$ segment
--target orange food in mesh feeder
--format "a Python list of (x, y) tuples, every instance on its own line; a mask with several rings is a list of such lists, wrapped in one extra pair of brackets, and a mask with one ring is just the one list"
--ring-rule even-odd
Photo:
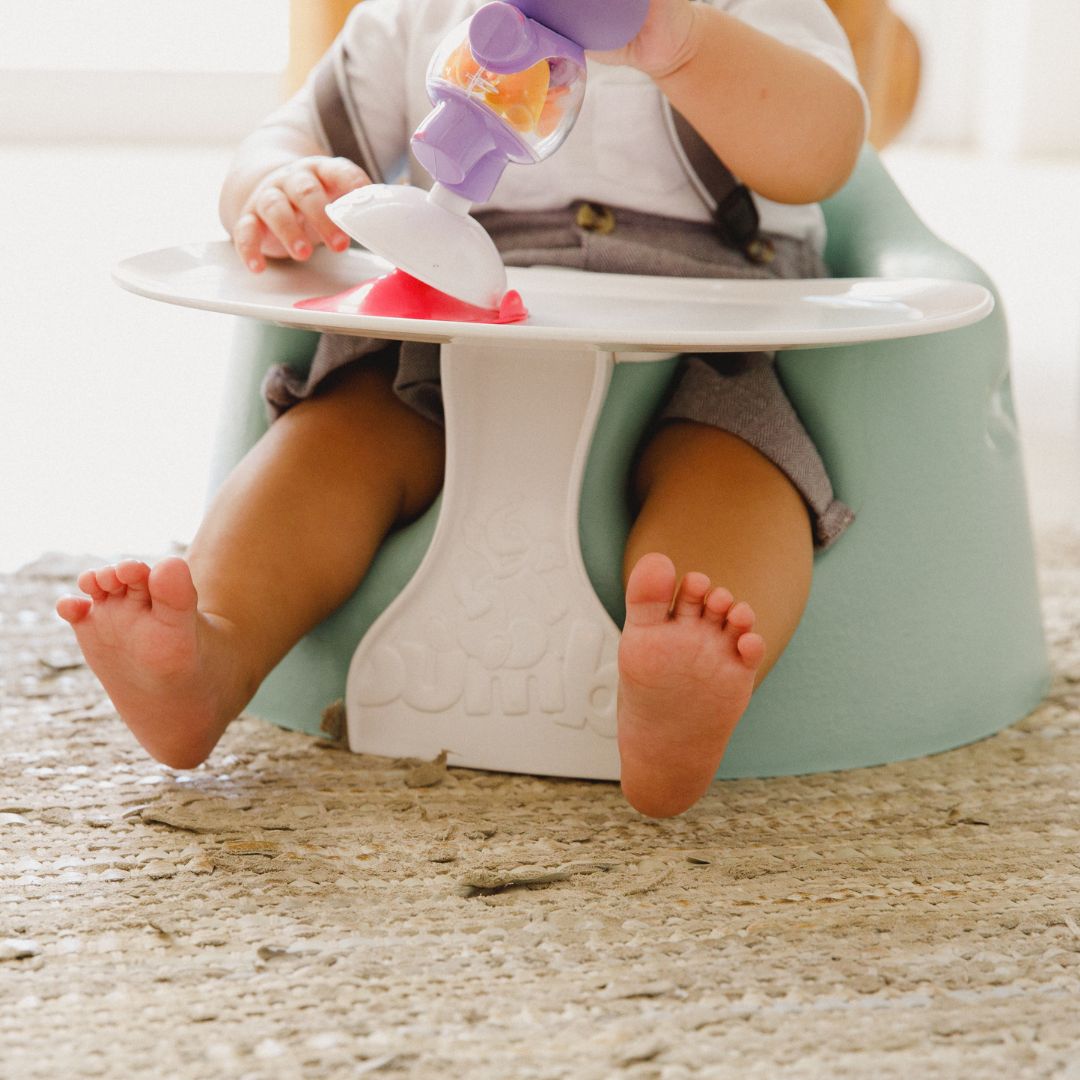
[[(520, 72), (507, 74), (497, 74), (482, 68), (476, 61), (466, 40), (451, 54), (444, 68), (444, 78), (472, 93), (478, 92), (488, 106), (518, 131), (525, 133), (535, 131), (543, 124), (548, 131), (553, 130), (559, 117), (544, 116), (546, 109), (558, 95), (549, 95), (550, 83), (550, 66), (545, 59)], [(565, 91), (561, 86), (553, 89)]]

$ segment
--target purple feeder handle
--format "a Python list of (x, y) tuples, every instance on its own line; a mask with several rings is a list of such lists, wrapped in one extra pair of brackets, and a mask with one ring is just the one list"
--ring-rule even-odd
[(578, 44), (585, 50), (600, 51), (615, 49), (627, 44), (638, 34), (645, 20), (650, 0), (514, 0), (514, 4), (528, 17)]
[(585, 62), (584, 49), (574, 41), (525, 16), (518, 7), (503, 0), (494, 0), (480, 9), (473, 15), (469, 25), (469, 44), (475, 60), (489, 71), (499, 74), (507, 74), (523, 71), (544, 59), (567, 59), (584, 68)]

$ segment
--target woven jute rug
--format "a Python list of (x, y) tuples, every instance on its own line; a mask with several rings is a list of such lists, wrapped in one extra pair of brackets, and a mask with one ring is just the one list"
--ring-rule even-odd
[(1055, 1077), (1080, 1078), (1080, 534), (1040, 537), (1040, 570), (1055, 677), (1051, 696), (1033, 715), (991, 739), (938, 756), (877, 768), (799, 778), (726, 782), (683, 818), (653, 823), (629, 810), (613, 785), (492, 774), (348, 754), (331, 744), (246, 719), (234, 724), (207, 765), (185, 774), (157, 765), (130, 738), (50, 608), (83, 561), (50, 556), (0, 582), (0, 1075), (5, 1078), (430, 1077), (500, 1078)]

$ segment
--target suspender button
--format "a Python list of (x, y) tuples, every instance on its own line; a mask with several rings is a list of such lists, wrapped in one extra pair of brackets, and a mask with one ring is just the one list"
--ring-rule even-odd
[(770, 239), (758, 235), (745, 244), (744, 253), (748, 260), (759, 265), (770, 265), (776, 257), (775, 247)]
[(615, 215), (610, 207), (584, 202), (579, 205), (575, 215), (576, 226), (586, 231), (606, 235), (614, 230), (616, 223)]

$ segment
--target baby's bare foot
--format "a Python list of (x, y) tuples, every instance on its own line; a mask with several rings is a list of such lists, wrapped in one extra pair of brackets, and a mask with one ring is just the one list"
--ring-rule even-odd
[(145, 562), (127, 561), (82, 573), (77, 583), (88, 597), (66, 596), (57, 601), (56, 612), (72, 625), (87, 662), (98, 677), (123, 720), (153, 757), (176, 768), (191, 768), (206, 759), (227, 724), (250, 698), (231, 644), (231, 627), (225, 620), (198, 612), (196, 591), (186, 561), (169, 557), (151, 569)]
[(654, 553), (640, 558), (627, 583), (627, 615), (619, 650), (620, 673), (618, 723), (622, 789), (628, 801), (640, 812), (654, 817), (673, 816), (689, 808), (705, 793), (718, 767), (731, 734), (749, 702), (765, 646), (761, 636), (751, 632), (756, 617), (747, 603), (736, 603), (725, 588), (710, 589), (709, 579), (702, 573), (687, 573), (675, 596), (675, 567), (666, 556)]

